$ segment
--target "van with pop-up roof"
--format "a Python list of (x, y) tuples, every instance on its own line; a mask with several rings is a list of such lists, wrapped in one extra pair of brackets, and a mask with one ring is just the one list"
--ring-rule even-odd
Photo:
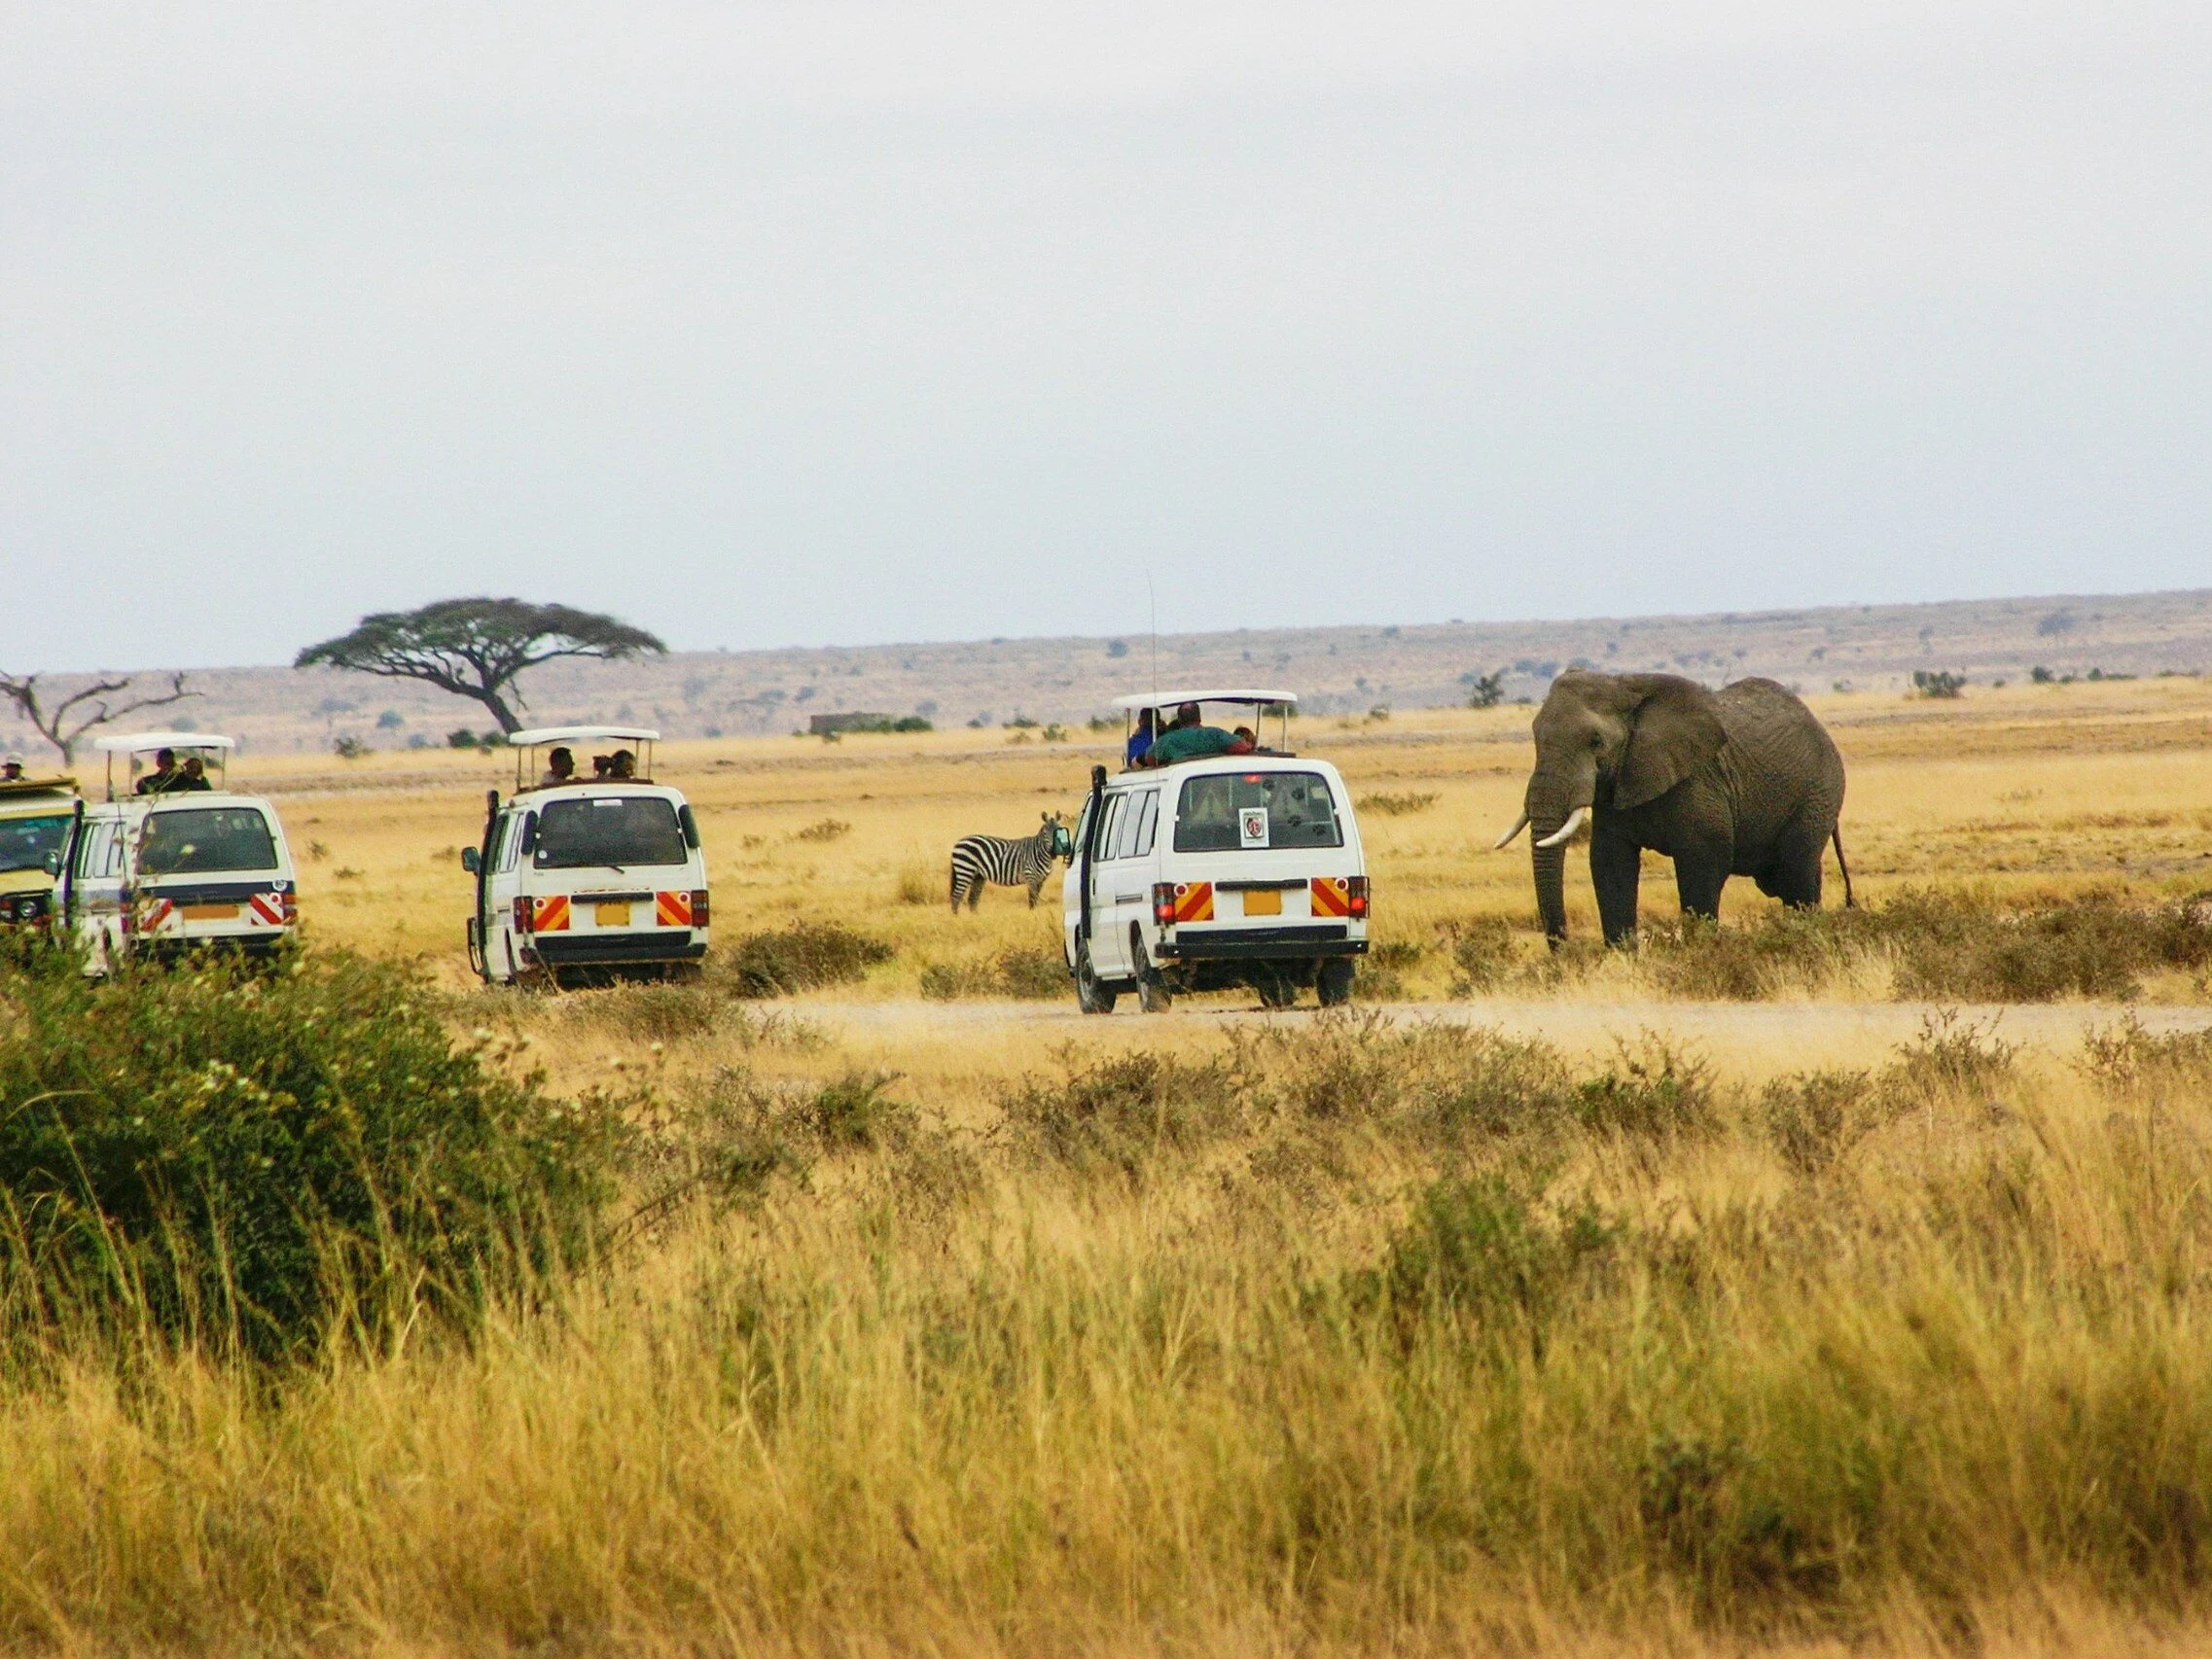
[[(1120, 995), (1134, 992), (1145, 1011), (1164, 1011), (1175, 993), (1248, 985), (1270, 1006), (1287, 1006), (1308, 986), (1324, 1006), (1349, 1001), (1357, 959), (1368, 949), (1369, 893), (1366, 864), (1349, 794), (1335, 766), (1288, 751), (1288, 721), (1296, 696), (1288, 691), (1228, 688), (1159, 692), (1116, 700), (1128, 720), (1153, 710), (1154, 755), (1137, 755), (1119, 776), (1095, 767), (1063, 894), (1063, 952), (1084, 1012), (1111, 1012)], [(1261, 736), (1269, 714), (1281, 722), (1277, 746), (1266, 747)], [(1197, 724), (1174, 724), (1185, 706), (1196, 706)], [(1175, 730), (1198, 735), (1166, 743)]]
[(463, 865), (476, 879), (476, 895), (467, 934), (471, 965), (488, 985), (536, 981), (559, 984), (613, 977), (668, 977), (694, 973), (709, 948), (708, 877), (695, 813), (680, 790), (653, 782), (651, 765), (658, 731), (620, 725), (574, 725), (517, 731), (509, 740), (517, 761), (516, 788), (507, 800), (490, 791), (482, 842), (463, 851)]
[(93, 747), (107, 756), (106, 799), (86, 805), (76, 823), (63, 872), (62, 906), (86, 951), (86, 971), (100, 975), (123, 961), (220, 950), (257, 957), (271, 955), (294, 938), (298, 921), (296, 874), (276, 810), (263, 797), (230, 792), (227, 765), (235, 742), (228, 736), (190, 732), (151, 732), (97, 737)]

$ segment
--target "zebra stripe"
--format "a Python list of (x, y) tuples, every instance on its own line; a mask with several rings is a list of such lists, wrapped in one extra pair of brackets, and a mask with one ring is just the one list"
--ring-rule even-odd
[(985, 885), (1027, 886), (1029, 906), (1035, 908), (1044, 882), (1061, 854), (1065, 831), (1059, 814), (1047, 813), (1037, 833), (1019, 839), (978, 834), (964, 837), (953, 846), (950, 863), (950, 906), (956, 914), (964, 900), (972, 910), (978, 908)]

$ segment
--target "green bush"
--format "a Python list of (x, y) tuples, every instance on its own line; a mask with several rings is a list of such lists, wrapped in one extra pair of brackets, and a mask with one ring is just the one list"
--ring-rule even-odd
[(925, 998), (942, 1001), (993, 997), (1044, 1001), (1068, 994), (1070, 986), (1069, 971), (1056, 952), (1011, 946), (990, 960), (928, 965), (921, 971), (919, 989)]
[(532, 1079), (516, 1082), (447, 1037), (427, 987), (408, 971), (335, 951), (303, 955), (271, 975), (216, 963), (191, 972), (126, 972), (95, 984), (62, 952), (44, 952), (0, 966), (0, 1254), (13, 1315), (42, 1321), (73, 1310), (272, 1355), (312, 1349), (333, 1320), (420, 1293), (440, 1309), (465, 1310), (509, 1267), (546, 1268), (584, 1251), (611, 1188), (617, 1126), (602, 1109), (552, 1101)]
[(895, 953), (889, 944), (833, 923), (794, 922), (785, 928), (741, 935), (723, 969), (732, 995), (749, 999), (776, 997), (830, 985), (856, 982), (864, 978), (869, 968), (890, 960)]

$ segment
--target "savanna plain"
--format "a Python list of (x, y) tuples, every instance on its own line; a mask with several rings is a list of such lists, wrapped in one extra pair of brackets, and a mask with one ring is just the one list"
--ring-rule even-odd
[(950, 913), (945, 855), (960, 832), (1020, 833), (1074, 808), (1116, 734), (985, 731), (671, 743), (657, 767), (696, 804), (712, 870), (716, 954), (698, 981), (552, 993), (477, 988), (459, 944), (471, 888), (458, 861), (512, 762), (464, 752), (241, 762), (238, 781), (276, 799), (301, 866), (307, 946), (276, 974), (134, 973), (99, 987), (30, 952), (0, 967), (0, 1641), (49, 1651), (1483, 1652), (2200, 1651), (2212, 1625), (2212, 685), (2180, 678), (1816, 699), (1851, 768), (1843, 830), (1860, 904), (1791, 917), (1734, 882), (1719, 930), (1677, 923), (1667, 865), (1647, 866), (1641, 950), (1602, 951), (1579, 856), (1567, 950), (1535, 936), (1525, 846), (1495, 854), (1530, 761), (1525, 706), (1298, 722), (1295, 747), (1337, 761), (1361, 804), (1377, 940), (1349, 1011), (1270, 1011), (1234, 993), (1084, 1019), (1058, 964), (1058, 879)]

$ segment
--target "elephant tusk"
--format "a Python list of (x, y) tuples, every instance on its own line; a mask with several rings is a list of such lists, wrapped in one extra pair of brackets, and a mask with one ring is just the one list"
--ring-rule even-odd
[(1536, 841), (1534, 845), (1540, 848), (1550, 848), (1561, 845), (1569, 840), (1588, 817), (1590, 808), (1584, 806), (1575, 808), (1560, 829), (1551, 835)]
[(1494, 844), (1493, 850), (1502, 850), (1511, 843), (1529, 823), (1529, 818), (1525, 810), (1516, 822)]

